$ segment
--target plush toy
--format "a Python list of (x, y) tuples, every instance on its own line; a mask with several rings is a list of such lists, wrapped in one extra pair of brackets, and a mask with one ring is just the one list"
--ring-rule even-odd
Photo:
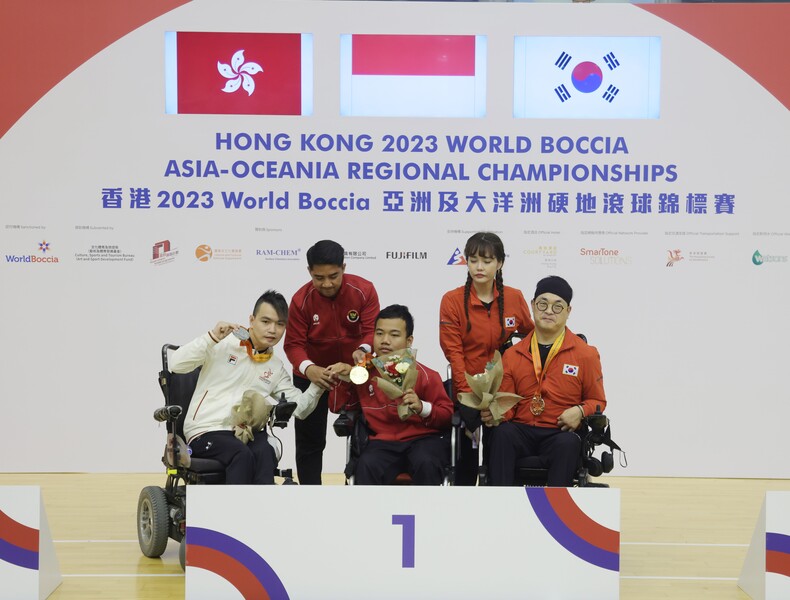
[(263, 395), (253, 390), (247, 390), (242, 397), (241, 402), (232, 407), (231, 412), (230, 424), (232, 425), (235, 436), (245, 444), (254, 439), (254, 434), (262, 430), (265, 426), (273, 409), (273, 405), (267, 401)]

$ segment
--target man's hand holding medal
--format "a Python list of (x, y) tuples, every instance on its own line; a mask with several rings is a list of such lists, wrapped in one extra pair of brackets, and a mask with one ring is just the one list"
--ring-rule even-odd
[(371, 365), (372, 355), (360, 349), (354, 352), (353, 358), (356, 365), (339, 362), (329, 366), (325, 370), (336, 386), (340, 381), (351, 382), (359, 386), (369, 380), (369, 369)]
[(354, 358), (358, 361), (354, 366), (344, 363), (337, 363), (330, 366), (326, 369), (336, 381), (349, 381), (357, 385), (362, 385), (370, 379), (370, 369), (374, 366), (379, 375), (375, 378), (377, 386), (390, 399), (401, 399), (397, 406), (399, 418), (404, 421), (413, 414), (420, 414), (423, 409), (423, 403), (413, 390), (418, 374), (416, 367), (416, 350), (411, 348), (405, 348), (401, 350), (379, 356), (361, 352), (359, 358), (355, 352)]

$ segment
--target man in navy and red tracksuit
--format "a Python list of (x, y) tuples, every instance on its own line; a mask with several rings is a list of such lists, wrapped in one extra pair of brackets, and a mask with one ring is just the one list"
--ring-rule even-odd
[[(416, 361), (417, 378), (412, 388), (405, 389), (401, 397), (393, 399), (382, 391), (373, 377), (363, 384), (341, 383), (332, 393), (330, 403), (335, 411), (345, 407), (351, 409), (361, 408), (368, 430), (368, 442), (361, 451), (355, 469), (355, 483), (362, 485), (390, 485), (400, 473), (408, 472), (415, 485), (440, 485), (443, 481), (450, 454), (449, 432), (454, 407), (445, 390), (443, 382), (438, 373)], [(373, 344), (376, 356), (397, 354), (412, 345), (414, 321), (407, 307), (400, 305), (391, 305), (381, 311), (376, 320)], [(399, 403), (408, 408), (410, 415), (402, 421), (397, 411)], [(331, 368), (340, 374), (347, 375), (351, 365), (335, 365)], [(371, 375), (376, 375), (376, 369), (371, 369)]]
[(345, 273), (344, 250), (338, 243), (330, 240), (321, 240), (307, 251), (308, 270), (312, 279), (296, 292), (291, 300), (284, 347), (286, 355), (294, 370), (294, 383), (299, 389), (306, 390), (312, 381), (326, 390), (310, 417), (295, 423), (296, 466), (300, 484), (321, 485), (322, 457), (326, 442), (328, 391), (336, 384), (335, 375), (326, 367), (339, 362), (360, 362), (371, 348), (375, 320), (380, 308), (378, 296), (372, 283), (361, 277)]

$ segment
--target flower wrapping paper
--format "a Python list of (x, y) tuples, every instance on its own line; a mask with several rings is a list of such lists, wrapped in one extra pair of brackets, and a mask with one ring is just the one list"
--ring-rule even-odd
[[(380, 376), (376, 378), (377, 386), (391, 399), (397, 399), (403, 396), (404, 391), (414, 387), (417, 380), (418, 372), (416, 366), (416, 349), (406, 348), (387, 354), (374, 357), (372, 361)], [(407, 407), (399, 403), (397, 407), (399, 417), (403, 422), (413, 414)]]
[(502, 421), (505, 414), (523, 398), (517, 394), (499, 391), (503, 378), (503, 369), (500, 351), (495, 351), (493, 359), (488, 363), (482, 373), (471, 375), (465, 371), (466, 380), (472, 392), (459, 392), (457, 396), (460, 403), (475, 410), (487, 409), (491, 412), (494, 424), (498, 424)]

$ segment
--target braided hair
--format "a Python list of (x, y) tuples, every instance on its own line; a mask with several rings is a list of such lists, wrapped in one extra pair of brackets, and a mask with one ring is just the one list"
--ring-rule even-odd
[[(464, 251), (464, 256), (467, 260), (471, 256), (476, 255), (487, 258), (492, 258), (504, 264), (505, 254), (503, 242), (494, 232), (477, 232), (467, 240)], [(507, 334), (504, 324), (504, 288), (501, 268), (496, 272), (495, 285), (499, 293), (497, 300), (500, 325), (501, 329), (501, 337), (503, 341)], [(464, 292), (464, 309), (467, 322), (466, 332), (471, 331), (471, 323), (469, 319), (469, 298), (473, 279), (468, 271)]]

